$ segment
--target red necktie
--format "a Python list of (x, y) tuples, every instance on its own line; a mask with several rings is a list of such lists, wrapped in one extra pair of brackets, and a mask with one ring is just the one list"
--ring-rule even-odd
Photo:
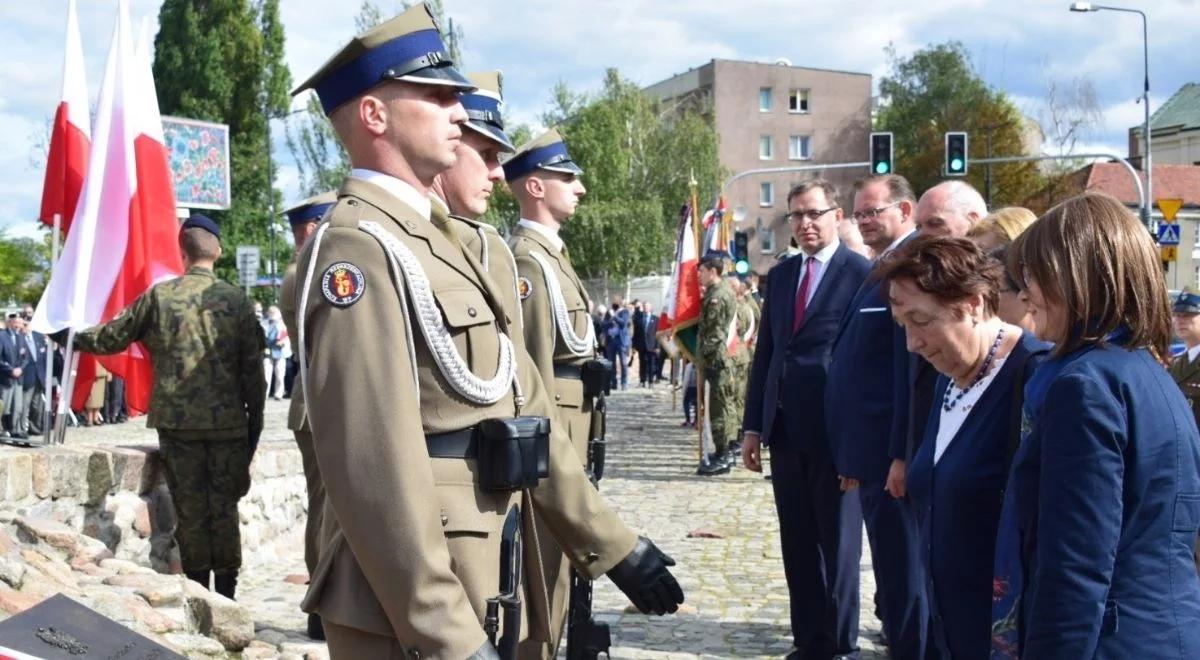
[(811, 257), (805, 257), (804, 272), (796, 296), (794, 309), (793, 328), (793, 333), (797, 332), (804, 322), (809, 291), (814, 274), (816, 259)]

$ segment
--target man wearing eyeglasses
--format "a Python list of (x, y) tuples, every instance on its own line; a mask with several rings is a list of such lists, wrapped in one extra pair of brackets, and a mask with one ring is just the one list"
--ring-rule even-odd
[(742, 458), (748, 470), (761, 471), (761, 446), (771, 447), (772, 484), (779, 520), (784, 567), (789, 589), (793, 646), (788, 658), (856, 657), (857, 651), (862, 514), (857, 494), (842, 490), (828, 442), (823, 405), (827, 365), (839, 322), (870, 269), (869, 261), (838, 240), (838, 224), (845, 222), (835, 187), (819, 179), (798, 184), (788, 193), (788, 222), (801, 253), (769, 271), (757, 346), (749, 380), (743, 421), (744, 435)]
[[(916, 516), (904, 496), (910, 425), (910, 360), (903, 331), (892, 319), (887, 291), (879, 281), (868, 278), (854, 297), (843, 318), (834, 342), (825, 393), (825, 414), (830, 442), (844, 489), (857, 488), (871, 548), (883, 628), (891, 644), (891, 657), (898, 660), (923, 658), (928, 612), (924, 597), (924, 577), (918, 552)], [(898, 175), (872, 176), (855, 184), (854, 216), (865, 241), (881, 258), (915, 235), (914, 221), (915, 199), (909, 182)]]

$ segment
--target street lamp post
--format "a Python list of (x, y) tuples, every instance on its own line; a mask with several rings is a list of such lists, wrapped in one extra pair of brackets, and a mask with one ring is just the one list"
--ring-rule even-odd
[(1142, 163), (1146, 181), (1145, 194), (1141, 213), (1143, 222), (1148, 229), (1153, 229), (1151, 210), (1153, 202), (1152, 183), (1153, 178), (1150, 121), (1150, 111), (1148, 63), (1148, 31), (1146, 14), (1140, 10), (1121, 7), (1094, 5), (1089, 2), (1073, 2), (1070, 6), (1070, 10), (1074, 12), (1095, 12), (1103, 10), (1114, 11), (1138, 14), (1142, 18), (1143, 28), (1144, 66), (1144, 82), (1143, 103), (1144, 111), (1143, 134), (1145, 147)]

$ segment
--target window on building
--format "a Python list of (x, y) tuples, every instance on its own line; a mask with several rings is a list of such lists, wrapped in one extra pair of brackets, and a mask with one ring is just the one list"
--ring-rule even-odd
[(773, 205), (773, 184), (769, 182), (760, 183), (760, 206), (765, 207), (769, 207)]
[(810, 90), (806, 88), (804, 89), (794, 89), (789, 92), (789, 112), (796, 113), (808, 113), (810, 110)]
[(1200, 221), (1192, 223), (1193, 232), (1195, 237), (1194, 241), (1194, 245), (1196, 248), (1200, 248)]
[(772, 87), (762, 87), (759, 91), (759, 106), (760, 112), (770, 112), (772, 109)]
[(789, 137), (789, 159), (794, 160), (807, 160), (811, 158), (811, 136), (807, 135), (794, 135)]
[(774, 232), (765, 224), (763, 219), (759, 217), (756, 222), (756, 233), (759, 238), (760, 247), (760, 251), (765, 254), (769, 254), (774, 252)]
[(759, 155), (760, 160), (771, 160), (773, 157), (773, 141), (772, 136), (766, 135), (760, 136)]

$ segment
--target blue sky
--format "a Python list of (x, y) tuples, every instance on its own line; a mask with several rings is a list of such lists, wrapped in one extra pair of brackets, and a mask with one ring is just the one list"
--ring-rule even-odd
[[(877, 81), (888, 69), (883, 47), (892, 42), (902, 57), (927, 45), (957, 38), (968, 46), (977, 70), (989, 84), (1006, 91), (1024, 112), (1036, 117), (1049, 82), (1088, 78), (1095, 84), (1104, 115), (1103, 125), (1083, 144), (1127, 151), (1127, 129), (1142, 122), (1142, 36), (1139, 16), (1117, 12), (1069, 13), (1069, 0), (923, 0), (914, 3), (891, 0), (692, 0), (685, 2), (638, 0), (444, 0), (448, 12), (465, 33), (464, 56), (467, 69), (502, 69), (510, 119), (531, 123), (547, 105), (553, 85), (561, 79), (577, 90), (595, 89), (608, 66), (645, 85), (717, 58), (775, 61), (783, 56), (797, 65), (871, 73)], [(48, 0), (37, 3), (4, 2), (0, 10), (0, 42), (13, 48), (0, 66), (0, 228), (18, 236), (33, 233), (43, 173), (33, 165), (38, 134), (43, 134), (59, 97), (67, 0)], [(1144, 10), (1149, 16), (1152, 111), (1184, 83), (1200, 80), (1195, 35), (1200, 32), (1200, 4), (1195, 0), (1113, 3)], [(295, 80), (302, 80), (351, 36), (360, 0), (280, 0), (287, 37), (287, 60)], [(90, 94), (96, 97), (116, 15), (116, 0), (77, 0)], [(297, 198), (295, 166), (283, 140), (283, 126), (275, 121), (275, 153), (285, 203)], [(162, 0), (129, 0), (135, 26), (144, 15), (154, 19)], [(399, 2), (376, 0), (387, 11), (397, 9)]]

